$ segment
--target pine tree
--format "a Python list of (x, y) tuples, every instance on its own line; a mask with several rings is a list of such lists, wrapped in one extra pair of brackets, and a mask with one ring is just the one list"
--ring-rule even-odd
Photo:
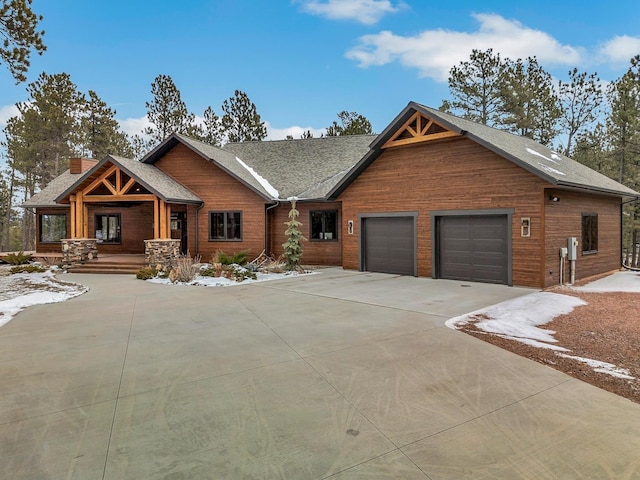
[(530, 57), (525, 60), (507, 61), (504, 68), (504, 75), (501, 84), (501, 113), (498, 123), (516, 134), (530, 138), (549, 147), (558, 134), (558, 123), (561, 113), (559, 101), (554, 89), (551, 75), (538, 64), (536, 57)]
[(209, 105), (204, 112), (202, 125), (199, 126), (198, 132), (194, 137), (204, 142), (212, 145), (219, 146), (224, 142), (224, 131), (220, 117), (215, 112)]
[(44, 18), (34, 13), (31, 9), (32, 0), (3, 0), (0, 10), (0, 38), (4, 39), (0, 44), (0, 63), (5, 63), (14, 79), (19, 83), (26, 80), (26, 74), (30, 65), (30, 56), (32, 50), (41, 55), (46, 49), (42, 39), (46, 32), (38, 30), (38, 23)]
[(560, 101), (562, 106), (560, 122), (567, 137), (567, 143), (564, 154), (570, 156), (573, 141), (575, 136), (589, 127), (596, 119), (603, 101), (603, 94), (597, 74), (588, 74), (584, 72), (578, 72), (576, 67), (569, 72), (569, 82), (559, 81), (558, 88)]
[(289, 271), (294, 271), (301, 270), (300, 265), (303, 253), (302, 241), (306, 240), (299, 228), (303, 225), (297, 220), (299, 213), (296, 207), (296, 201), (291, 199), (291, 209), (288, 215), (290, 220), (284, 224), (287, 226), (285, 233), (288, 237), (286, 242), (282, 245), (284, 248), (284, 253), (286, 260), (286, 269)]
[(501, 114), (503, 101), (501, 87), (504, 75), (505, 64), (501, 59), (499, 54), (494, 54), (492, 48), (485, 51), (473, 49), (468, 62), (464, 61), (451, 69), (448, 81), (450, 93), (452, 97), (451, 101), (444, 100), (441, 110), (457, 114), (472, 121), (486, 125), (495, 126)]
[(257, 111), (255, 104), (251, 102), (247, 94), (239, 90), (235, 90), (234, 96), (224, 101), (222, 105), (222, 109), (224, 113), (221, 122), (226, 135), (229, 142), (259, 141), (264, 139), (267, 135), (267, 131), (265, 125)]
[(157, 76), (151, 86), (151, 92), (153, 96), (153, 101), (145, 103), (147, 110), (147, 116), (149, 120), (153, 125), (144, 130), (144, 134), (148, 135), (151, 139), (152, 144), (161, 142), (174, 133), (181, 133), (188, 134), (193, 127), (195, 116), (188, 112), (185, 102), (181, 98), (180, 92), (169, 75), (161, 75)]
[(300, 138), (303, 139), (308, 139), (313, 138), (313, 132), (312, 134), (311, 130), (305, 130), (307, 131), (303, 132)]
[(334, 121), (326, 130), (326, 136), (360, 135), (371, 134), (373, 133), (372, 126), (369, 120), (362, 115), (355, 112), (343, 111), (337, 114), (340, 123)]
[(88, 97), (84, 103), (83, 114), (80, 121), (81, 135), (80, 150), (83, 156), (89, 156), (100, 160), (109, 154), (113, 154), (126, 157), (133, 157), (133, 151), (127, 135), (119, 130), (119, 125), (115, 117), (116, 111), (107, 106), (105, 102), (99, 98), (96, 92), (89, 90)]

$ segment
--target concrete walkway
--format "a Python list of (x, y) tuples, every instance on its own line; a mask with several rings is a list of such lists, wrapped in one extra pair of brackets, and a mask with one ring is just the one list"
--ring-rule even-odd
[(65, 303), (31, 307), (0, 329), (0, 478), (7, 479), (457, 479), (640, 479), (640, 406), (444, 326), (445, 319), (530, 292), (522, 289), (327, 269), (317, 275), (229, 288), (204, 288), (155, 285), (126, 276), (68, 275), (63, 278), (90, 285), (90, 292)]

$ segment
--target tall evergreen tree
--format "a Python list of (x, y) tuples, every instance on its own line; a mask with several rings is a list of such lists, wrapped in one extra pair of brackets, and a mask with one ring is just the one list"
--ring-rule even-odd
[(561, 79), (558, 85), (559, 97), (562, 107), (560, 121), (563, 131), (567, 136), (567, 143), (564, 150), (565, 155), (569, 156), (572, 151), (572, 144), (576, 135), (590, 126), (596, 121), (600, 108), (603, 102), (603, 93), (598, 76), (594, 73), (579, 72), (577, 67), (569, 71), (569, 81), (564, 83)]
[(222, 126), (229, 142), (259, 141), (264, 139), (267, 135), (267, 130), (263, 121), (257, 111), (255, 104), (251, 102), (247, 94), (239, 90), (235, 90), (234, 96), (224, 101), (222, 107), (224, 114), (221, 120)]
[(145, 129), (143, 133), (150, 137), (152, 145), (163, 141), (173, 133), (181, 133), (188, 134), (193, 127), (195, 116), (188, 112), (185, 102), (181, 98), (181, 94), (170, 76), (161, 74), (157, 76), (151, 86), (151, 92), (153, 96), (152, 101), (145, 103), (147, 110), (147, 116), (149, 120), (153, 125)]
[(200, 125), (195, 133), (195, 137), (206, 143), (217, 146), (223, 145), (224, 137), (224, 131), (220, 117), (214, 111), (210, 105), (204, 112), (202, 125)]
[[(69, 75), (65, 73), (49, 75), (43, 72), (34, 83), (28, 84), (27, 91), (30, 96), (29, 101), (17, 104), (21, 115), (15, 123), (22, 123), (23, 127), (20, 133), (26, 151), (20, 155), (30, 156), (35, 165), (36, 181), (41, 188), (45, 187), (49, 181), (59, 175), (67, 167), (63, 160), (68, 158), (74, 154), (74, 149), (79, 140), (79, 120), (84, 104), (84, 97), (78, 91), (76, 86), (71, 80)], [(18, 125), (14, 125), (15, 131), (21, 130)]]
[(558, 123), (561, 113), (559, 100), (555, 92), (551, 75), (540, 66), (534, 56), (525, 60), (507, 61), (504, 70), (503, 80), (501, 84), (502, 114), (498, 122), (510, 131), (519, 135), (531, 138), (549, 147), (558, 134)]
[(111, 108), (93, 91), (89, 90), (88, 97), (84, 103), (83, 114), (80, 121), (81, 136), (80, 149), (82, 155), (100, 159), (109, 154), (113, 154), (126, 157), (133, 157), (133, 150), (126, 134), (119, 130), (119, 125), (115, 117), (116, 111)]
[(498, 53), (494, 54), (492, 48), (485, 51), (473, 49), (469, 61), (465, 61), (456, 66), (452, 67), (448, 81), (451, 101), (445, 100), (440, 108), (441, 110), (456, 114), (473, 121), (486, 125), (493, 126), (497, 124), (502, 110), (503, 100), (501, 86), (503, 81), (505, 65)]
[(38, 30), (38, 25), (43, 17), (34, 13), (31, 8), (32, 0), (2, 0), (0, 7), (0, 38), (4, 41), (0, 42), (0, 63), (5, 63), (14, 79), (19, 83), (26, 80), (26, 74), (30, 65), (30, 57), (32, 50), (41, 55), (47, 49), (43, 42), (44, 30)]
[(358, 135), (373, 134), (372, 126), (369, 120), (364, 116), (355, 112), (343, 111), (337, 114), (340, 123), (334, 121), (326, 130), (326, 136)]

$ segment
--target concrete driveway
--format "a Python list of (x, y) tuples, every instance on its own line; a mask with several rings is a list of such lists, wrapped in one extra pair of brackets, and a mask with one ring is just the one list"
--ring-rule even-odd
[(230, 288), (204, 288), (155, 285), (125, 276), (68, 275), (64, 278), (89, 285), (90, 292), (65, 303), (31, 307), (0, 329), (0, 478), (7, 479), (456, 479), (640, 479), (640, 405), (631, 402), (443, 326), (445, 319), (530, 292), (522, 289), (327, 269), (316, 275)]

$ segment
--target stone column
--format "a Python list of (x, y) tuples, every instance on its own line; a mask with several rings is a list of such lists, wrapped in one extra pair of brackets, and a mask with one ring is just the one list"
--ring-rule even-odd
[(79, 264), (98, 257), (97, 239), (93, 238), (74, 238), (70, 239), (61, 239), (61, 245), (63, 256), (63, 264), (68, 265)]
[(148, 267), (164, 270), (170, 270), (176, 257), (177, 259), (181, 254), (180, 249), (181, 243), (180, 239), (155, 239), (151, 240), (145, 240), (145, 248), (146, 262)]

